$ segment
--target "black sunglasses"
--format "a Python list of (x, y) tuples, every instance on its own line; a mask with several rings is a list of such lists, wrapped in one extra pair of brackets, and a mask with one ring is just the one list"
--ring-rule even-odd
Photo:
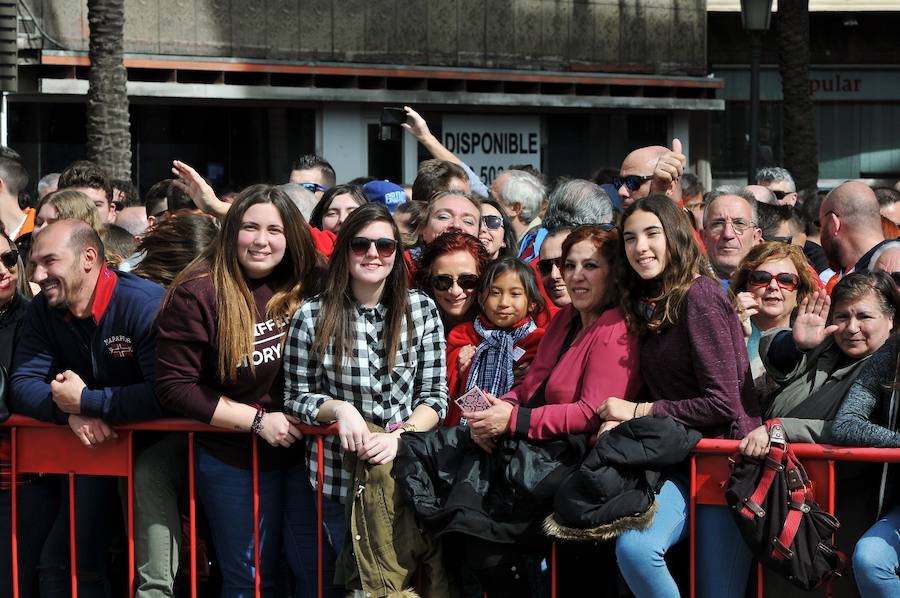
[(327, 187), (315, 183), (309, 182), (302, 182), (304, 183), (299, 183), (303, 188), (313, 193), (319, 192), (323, 192), (327, 191)]
[(750, 271), (748, 278), (748, 285), (754, 287), (764, 287), (769, 285), (774, 277), (778, 286), (788, 291), (792, 291), (796, 289), (799, 284), (799, 276), (795, 274), (783, 272), (775, 275), (765, 271)]
[(4, 253), (0, 254), (0, 262), (8, 269), (15, 267), (18, 263), (19, 253), (15, 248)]
[(638, 189), (647, 181), (651, 180), (654, 177), (651, 175), (630, 175), (626, 176), (618, 176), (613, 178), (612, 185), (617, 189), (621, 188), (624, 184), (630, 191), (634, 191)]
[(360, 236), (351, 238), (349, 245), (351, 251), (358, 256), (362, 256), (368, 252), (372, 244), (374, 244), (377, 252), (380, 257), (385, 258), (394, 254), (398, 243), (394, 240), (389, 238), (384, 238), (372, 239)]
[(464, 290), (472, 290), (478, 287), (479, 281), (479, 276), (474, 274), (463, 274), (457, 277), (445, 274), (431, 276), (431, 284), (434, 289), (438, 291), (446, 291), (450, 289), (455, 282)]
[(793, 239), (792, 236), (764, 236), (764, 240), (768, 242), (779, 242), (784, 243), (790, 245)]
[(549, 276), (551, 273), (554, 265), (562, 271), (563, 267), (562, 261), (561, 257), (557, 258), (542, 259), (538, 261), (538, 267), (539, 271), (542, 276)]
[(775, 190), (769, 189), (778, 200), (781, 200), (788, 195), (795, 192), (791, 192), (780, 190)]
[(492, 230), (497, 230), (501, 228), (503, 223), (501, 217), (492, 215), (481, 216), (481, 222), (487, 229)]

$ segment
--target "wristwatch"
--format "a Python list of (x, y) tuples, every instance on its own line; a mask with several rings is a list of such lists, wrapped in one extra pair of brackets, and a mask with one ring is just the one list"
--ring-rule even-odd
[(406, 423), (400, 428), (401, 432), (401, 434), (407, 432), (416, 432), (417, 430), (416, 426), (414, 424), (410, 423)]

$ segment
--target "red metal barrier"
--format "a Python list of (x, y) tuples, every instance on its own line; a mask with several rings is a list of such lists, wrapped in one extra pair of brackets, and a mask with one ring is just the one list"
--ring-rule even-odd
[[(725, 505), (724, 487), (731, 473), (729, 458), (738, 452), (739, 440), (702, 439), (691, 456), (691, 486), (689, 511), (690, 521), (690, 598), (696, 595), (696, 552), (695, 530), (697, 505)], [(816, 498), (822, 508), (833, 515), (835, 506), (835, 486), (834, 465), (836, 461), (900, 463), (900, 449), (858, 448), (796, 443), (790, 445), (794, 452), (802, 461), (811, 481)], [(757, 573), (757, 596), (763, 598), (764, 569), (759, 565)], [(826, 594), (832, 594), (829, 587)]]
[[(197, 432), (239, 433), (184, 419), (167, 419), (115, 427), (119, 438), (113, 438), (96, 447), (85, 447), (67, 427), (14, 415), (0, 426), (11, 431), (11, 471), (13, 478), (19, 473), (50, 473), (67, 475), (69, 496), (71, 585), (73, 598), (77, 598), (77, 573), (75, 543), (75, 524), (74, 475), (101, 475), (125, 477), (128, 481), (127, 514), (128, 519), (129, 595), (134, 595), (133, 432), (138, 431), (161, 431), (186, 433), (188, 437), (188, 456), (190, 552), (190, 592), (192, 598), (197, 597), (196, 510), (194, 455), (194, 437)], [(695, 557), (696, 544), (694, 531), (697, 505), (725, 505), (723, 488), (730, 474), (729, 457), (737, 452), (739, 441), (704, 439), (697, 446), (691, 458), (690, 525), (690, 596), (694, 598), (696, 590)], [(795, 454), (802, 459), (823, 509), (834, 512), (834, 462), (840, 461), (900, 463), (900, 449), (853, 448), (806, 444), (792, 444)], [(317, 498), (317, 594), (321, 598), (324, 590), (323, 575), (324, 525), (323, 518), (324, 436), (336, 434), (336, 426), (301, 426), (302, 434), (315, 437), (318, 445)], [(258, 440), (253, 436), (253, 514), (256, 525), (254, 532), (255, 594), (260, 596), (259, 540)], [(18, 598), (17, 484), (12, 484), (12, 532), (13, 596)], [(557, 550), (553, 543), (550, 558), (551, 596), (555, 598), (557, 581)], [(758, 572), (758, 593), (762, 596), (762, 568)]]
[[(182, 419), (167, 419), (117, 426), (118, 437), (109, 439), (96, 447), (87, 447), (74, 435), (69, 427), (14, 415), (0, 425), (11, 430), (11, 474), (14, 481), (18, 473), (42, 473), (68, 475), (71, 585), (71, 598), (77, 598), (77, 557), (76, 553), (74, 480), (76, 475), (99, 475), (123, 477), (127, 478), (128, 558), (129, 563), (128, 584), (129, 597), (134, 595), (135, 587), (133, 465), (133, 432), (138, 431), (184, 432), (188, 434), (188, 459), (190, 534), (190, 590), (192, 598), (197, 597), (196, 526), (196, 509), (194, 455), (194, 436), (196, 432), (241, 433)], [(316, 437), (319, 451), (317, 486), (318, 555), (317, 559), (318, 597), (323, 598), (323, 554), (324, 542), (322, 501), (323, 473), (323, 437), (337, 433), (337, 426), (314, 426), (298, 425), (303, 435)], [(252, 463), (254, 535), (255, 595), (260, 597), (258, 451), (257, 440), (253, 435), (252, 445), (253, 455)], [(13, 582), (13, 597), (19, 598), (17, 522), (17, 485), (12, 483), (11, 537)]]

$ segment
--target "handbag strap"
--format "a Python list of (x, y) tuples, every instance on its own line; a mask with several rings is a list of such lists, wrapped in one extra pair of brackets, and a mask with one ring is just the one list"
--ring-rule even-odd
[(779, 419), (767, 420), (766, 426), (769, 432), (771, 444), (769, 452), (764, 461), (764, 467), (763, 474), (753, 494), (743, 499), (744, 504), (740, 512), (747, 519), (765, 516), (765, 511), (762, 506), (774, 480), (776, 475), (785, 469), (784, 458), (787, 445), (784, 440), (783, 427)]
[(548, 381), (554, 367), (558, 364), (562, 357), (569, 349), (580, 329), (580, 317), (576, 314), (573, 318), (566, 336), (560, 348), (558, 355), (546, 377), (539, 386), (526, 403), (525, 406), (531, 409), (543, 406), (546, 404), (545, 392)]

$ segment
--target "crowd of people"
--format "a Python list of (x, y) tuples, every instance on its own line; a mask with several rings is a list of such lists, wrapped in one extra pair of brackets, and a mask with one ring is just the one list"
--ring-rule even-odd
[[(331, 596), (466, 596), (541, 596), (551, 535), (607, 546), (615, 579), (597, 582), (599, 595), (679, 596), (680, 573), (669, 552), (689, 535), (688, 438), (738, 439), (743, 455), (764, 458), (771, 446), (765, 420), (780, 418), (789, 441), (900, 448), (897, 397), (900, 345), (894, 332), (900, 313), (899, 191), (849, 181), (827, 191), (798, 191), (785, 168), (763, 167), (754, 186), (705, 190), (686, 169), (680, 143), (635, 149), (617, 169), (600, 170), (592, 179), (560, 178), (549, 191), (544, 175), (530, 166), (513, 165), (487, 184), (434, 137), (421, 117), (408, 107), (407, 131), (431, 153), (410, 186), (369, 178), (342, 183), (325, 157), (300, 157), (281, 184), (258, 183), (221, 198), (192, 166), (174, 160), (171, 178), (155, 183), (141, 199), (131, 182), (111, 180), (99, 165), (80, 160), (38, 182), (38, 201), (22, 206), (30, 175), (13, 149), (0, 150), (0, 374), (5, 394), (1, 410), (67, 426), (82, 444), (95, 448), (117, 437), (116, 425), (180, 415), (223, 430), (196, 434), (196, 487), (225, 597), (252, 596), (258, 572), (263, 596), (314, 596), (317, 585), (316, 481), (322, 477), (324, 592)], [(182, 523), (188, 491), (188, 445), (180, 432), (137, 433), (134, 449), (134, 529), (137, 596), (148, 598), (178, 595), (185, 568)], [(11, 596), (11, 487), (17, 487), (19, 596), (66, 595), (70, 584), (68, 480), (52, 475), (10, 474), (10, 435), (2, 432), (0, 448), (0, 596)], [(846, 487), (878, 489), (872, 503), (852, 502), (863, 525), (850, 542), (855, 583), (862, 596), (900, 596), (900, 497), (895, 466), (844, 471)], [(121, 591), (110, 568), (121, 532), (123, 489), (116, 478), (80, 475), (74, 479), (78, 596), (105, 597)], [(626, 436), (667, 455), (637, 512), (628, 500), (568, 511), (566, 478), (592, 453)], [(726, 506), (697, 507), (697, 591), (699, 596), (745, 596), (753, 557)], [(338, 431), (320, 445), (300, 428), (333, 424)], [(254, 520), (253, 458), (258, 462), (258, 522)], [(258, 523), (259, 571), (253, 553)]]

